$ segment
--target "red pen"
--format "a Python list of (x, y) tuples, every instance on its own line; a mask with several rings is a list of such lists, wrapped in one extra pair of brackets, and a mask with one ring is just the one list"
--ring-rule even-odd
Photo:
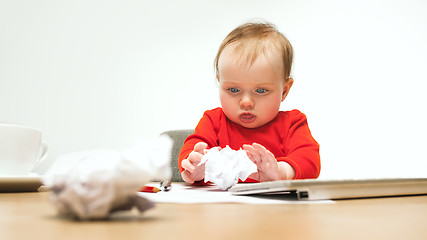
[(160, 191), (160, 189), (156, 187), (148, 186), (144, 186), (138, 191), (143, 192), (156, 193)]

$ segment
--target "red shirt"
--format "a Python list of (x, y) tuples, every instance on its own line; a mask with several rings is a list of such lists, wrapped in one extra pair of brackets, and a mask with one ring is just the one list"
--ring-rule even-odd
[(186, 139), (179, 155), (179, 165), (180, 171), (184, 171), (181, 165), (182, 160), (187, 158), (192, 151), (195, 144), (202, 141), (208, 144), (208, 148), (219, 146), (223, 148), (229, 145), (231, 149), (238, 150), (245, 144), (251, 144), (255, 142), (262, 145), (272, 152), (278, 161), (285, 161), (295, 169), (296, 179), (317, 178), (320, 173), (320, 164), (319, 145), (312, 136), (308, 126), (306, 116), (298, 110), (286, 111), (280, 111), (276, 117), (270, 122), (260, 127), (254, 129), (246, 128), (231, 121), (226, 117), (221, 108), (206, 111), (195, 129), (195, 132)]

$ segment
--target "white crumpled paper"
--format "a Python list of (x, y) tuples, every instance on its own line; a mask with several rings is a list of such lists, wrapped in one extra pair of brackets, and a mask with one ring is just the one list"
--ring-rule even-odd
[(103, 219), (108, 217), (110, 213), (120, 210), (129, 210), (136, 206), (140, 212), (154, 207), (154, 203), (142, 197), (137, 195), (138, 190), (145, 184), (154, 179), (169, 179), (171, 175), (170, 158), (173, 142), (169, 137), (163, 135), (149, 144), (140, 141), (132, 148), (122, 151), (107, 149), (100, 149), (63, 155), (56, 160), (53, 166), (49, 169), (44, 178), (44, 184), (51, 192), (51, 201), (60, 214), (76, 217), (81, 220), (98, 219)]
[(210, 181), (217, 185), (221, 190), (226, 190), (238, 183), (238, 179), (245, 181), (250, 174), (257, 172), (257, 165), (251, 161), (244, 150), (232, 150), (228, 145), (226, 147), (220, 150), (217, 148), (212, 148), (203, 156), (199, 165), (205, 164), (205, 176), (204, 181), (206, 182)]

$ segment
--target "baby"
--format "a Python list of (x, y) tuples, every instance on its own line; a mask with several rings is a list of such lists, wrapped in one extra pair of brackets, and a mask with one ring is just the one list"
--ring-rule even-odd
[(198, 166), (204, 154), (214, 147), (225, 148), (228, 144), (233, 150), (244, 149), (249, 157), (257, 166), (257, 172), (250, 175), (246, 182), (257, 182), (292, 179), (317, 178), (320, 173), (320, 166), (319, 145), (312, 136), (308, 126), (306, 116), (298, 110), (286, 111), (280, 111), (280, 105), (285, 99), (294, 81), (291, 76), (293, 49), (288, 39), (279, 32), (274, 25), (267, 23), (246, 23), (233, 30), (224, 40), (220, 46), (215, 61), (216, 75), (219, 85), (221, 107), (206, 111), (196, 127), (195, 132), (186, 139), (179, 156), (179, 166), (183, 180), (188, 183), (192, 183), (203, 180), (205, 172), (204, 164)]

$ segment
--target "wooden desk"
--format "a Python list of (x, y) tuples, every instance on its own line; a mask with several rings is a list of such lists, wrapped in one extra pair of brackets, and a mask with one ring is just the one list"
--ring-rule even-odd
[(99, 221), (81, 222), (59, 217), (48, 200), (48, 192), (40, 193), (0, 193), (0, 239), (4, 240), (15, 239), (169, 239), (216, 239), (322, 239), (427, 239), (427, 196), (402, 197), (355, 200), (342, 200), (332, 204), (263, 205), (233, 204), (159, 204), (153, 209), (141, 214), (134, 212), (115, 216), (111, 221)]

